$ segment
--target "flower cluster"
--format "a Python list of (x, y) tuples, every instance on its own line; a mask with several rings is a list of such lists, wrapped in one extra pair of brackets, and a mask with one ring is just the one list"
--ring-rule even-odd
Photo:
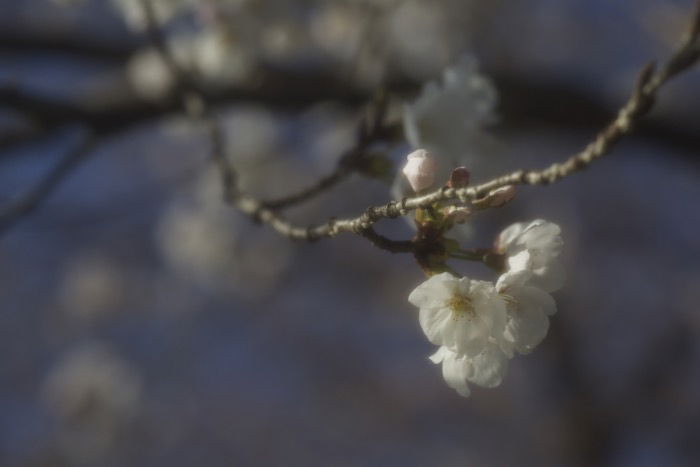
[(498, 387), (507, 371), (508, 362), (515, 352), (526, 354), (539, 344), (547, 334), (550, 316), (556, 312), (556, 305), (549, 293), (562, 285), (562, 276), (558, 258), (562, 244), (559, 226), (541, 219), (527, 223), (517, 223), (507, 228), (498, 236), (494, 251), (504, 259), (504, 270), (496, 282), (474, 280), (467, 277), (459, 278), (448, 272), (433, 275), (410, 294), (409, 301), (418, 308), (420, 325), (428, 339), (440, 348), (429, 358), (435, 363), (442, 363), (443, 376), (447, 384), (463, 396), (470, 395), (469, 382), (483, 387)]

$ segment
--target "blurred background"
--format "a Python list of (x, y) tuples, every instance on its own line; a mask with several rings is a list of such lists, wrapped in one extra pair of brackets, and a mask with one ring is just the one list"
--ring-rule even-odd
[[(529, 357), (515, 357), (505, 382), (494, 390), (476, 388), (466, 400), (444, 385), (439, 368), (427, 360), (434, 347), (424, 338), (407, 295), (424, 277), (409, 255), (391, 255), (350, 234), (312, 244), (293, 243), (257, 226), (222, 203), (203, 130), (179, 112), (170, 77), (151, 47), (134, 1), (0, 0), (0, 207), (25, 194), (92, 133), (92, 150), (71, 162), (58, 187), (28, 217), (0, 228), (0, 466), (465, 466), (536, 465), (692, 466), (700, 464), (700, 217), (694, 202), (700, 198), (700, 76), (694, 70), (667, 85), (652, 116), (606, 159), (550, 188), (522, 188), (509, 206), (476, 217), (469, 246), (485, 246), (509, 223), (543, 217), (562, 226), (568, 275), (566, 288), (554, 294), (559, 308), (547, 338)], [(242, 186), (261, 196), (278, 196), (302, 188), (333, 169), (340, 154), (353, 144), (356, 124), (377, 86), (388, 85), (396, 108), (466, 52), (474, 54), (499, 91), (497, 150), (485, 156), (475, 178), (503, 168), (540, 167), (582, 148), (627, 97), (638, 69), (651, 59), (667, 58), (692, 9), (691, 1), (528, 0), (435, 0), (234, 0), (219, 2), (160, 1), (157, 12), (180, 60), (198, 72), (225, 127), (228, 155), (240, 170)], [(301, 223), (354, 215), (389, 198), (389, 184), (355, 175), (326, 195), (288, 213)], [(377, 226), (383, 232), (408, 239), (409, 224), (394, 220)], [(387, 153), (398, 163), (409, 148), (393, 145)]]

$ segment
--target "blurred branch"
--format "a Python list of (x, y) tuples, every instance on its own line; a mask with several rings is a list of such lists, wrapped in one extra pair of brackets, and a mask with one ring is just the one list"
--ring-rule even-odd
[[(256, 221), (271, 225), (276, 230), (291, 238), (304, 238), (308, 240), (314, 239), (312, 230), (296, 227), (281, 218), (262, 202), (246, 195), (238, 188), (236, 171), (227, 158), (220, 126), (215, 116), (209, 111), (193, 76), (180, 67), (156, 23), (151, 0), (140, 0), (146, 16), (148, 34), (176, 81), (181, 94), (181, 98), (186, 109), (191, 116), (201, 118), (207, 124), (212, 145), (212, 156), (220, 171), (225, 200), (251, 216)], [(394, 241), (378, 234), (370, 228), (356, 230), (361, 235), (365, 236), (377, 247), (396, 252), (412, 251), (412, 242)], [(308, 199), (323, 190), (317, 185), (300, 193), (277, 201), (277, 207), (286, 206)], [(383, 124), (386, 103), (382, 101), (378, 106), (373, 126), (374, 131), (378, 133)], [(375, 138), (370, 138), (371, 131), (361, 127), (358, 139), (362, 147)], [(343, 178), (339, 174), (325, 182), (327, 188)], [(346, 157), (354, 159), (356, 153), (351, 153)], [(343, 167), (342, 160), (338, 167)]]
[[(12, 83), (0, 83), (0, 104), (20, 111), (28, 115), (45, 131), (70, 123), (81, 123), (100, 133), (116, 131), (148, 122), (176, 113), (181, 110), (181, 102), (171, 96), (156, 102), (146, 101), (130, 92), (119, 93), (118, 98), (108, 97), (104, 99), (85, 103), (69, 101), (31, 93)], [(218, 107), (240, 102), (252, 102), (281, 109), (292, 109), (305, 108), (313, 104), (331, 100), (357, 106), (366, 99), (366, 95), (358, 90), (344, 88), (329, 74), (313, 73), (299, 74), (270, 69), (261, 73), (256, 82), (248, 85), (199, 94), (210, 107)]]
[[(0, 142), (0, 150), (10, 151), (23, 143), (41, 138), (48, 132), (66, 124), (77, 123), (90, 127), (97, 133), (114, 133), (151, 122), (178, 112), (181, 108), (180, 102), (170, 95), (156, 102), (143, 100), (126, 88), (114, 95), (95, 98), (88, 102), (67, 101), (30, 92), (17, 85), (0, 82), (0, 103), (29, 115), (37, 125), (36, 130), (5, 137)], [(549, 128), (591, 127), (593, 122), (602, 121), (610, 112), (605, 100), (585, 90), (572, 88), (570, 83), (529, 81), (505, 71), (496, 70), (492, 74), (501, 95), (502, 124), (508, 128), (521, 128), (534, 125), (543, 125)], [(250, 82), (219, 90), (202, 93), (209, 107), (218, 108), (237, 103), (249, 102), (281, 110), (298, 110), (326, 101), (338, 102), (353, 108), (365, 102), (370, 97), (365, 90), (353, 87), (345, 80), (330, 72), (314, 71), (288, 71), (266, 66)], [(646, 120), (641, 126), (645, 136), (671, 149), (686, 152), (697, 152), (700, 147), (700, 134), (689, 124), (684, 126), (657, 120)], [(402, 81), (393, 81), (387, 86), (393, 93), (400, 93), (415, 90), (417, 83)]]
[(109, 60), (124, 63), (137, 48), (137, 44), (127, 43), (123, 40), (115, 41), (102, 40), (84, 36), (67, 34), (72, 31), (59, 30), (53, 31), (11, 28), (4, 25), (0, 30), (0, 52), (22, 52), (66, 54), (88, 59), (104, 61)]
[[(228, 201), (253, 218), (269, 225), (283, 235), (293, 239), (312, 241), (321, 238), (334, 236), (341, 232), (364, 233), (379, 220), (404, 215), (410, 211), (437, 203), (457, 204), (472, 201), (501, 186), (521, 184), (535, 185), (552, 183), (586, 167), (595, 160), (608, 153), (619, 139), (628, 134), (650, 110), (659, 90), (666, 81), (692, 66), (698, 59), (698, 19), (696, 15), (685, 40), (666, 64), (658, 69), (649, 66), (645, 68), (630, 100), (621, 108), (613, 122), (604, 129), (593, 142), (582, 151), (561, 162), (541, 170), (519, 170), (474, 187), (456, 189), (442, 188), (427, 195), (367, 208), (363, 214), (355, 218), (333, 219), (321, 225), (307, 227), (293, 224), (277, 214), (274, 210), (306, 200), (329, 188), (347, 176), (349, 164), (359, 153), (351, 148), (341, 159), (336, 170), (309, 188), (281, 199), (262, 201), (237, 191), (235, 185), (235, 170), (231, 167), (227, 175), (223, 170)], [(345, 87), (319, 86), (319, 82), (339, 84), (334, 79), (309, 82), (305, 77), (296, 76), (293, 80), (286, 80), (284, 73), (264, 79), (249, 88), (208, 95), (200, 89), (188, 74), (179, 69), (155, 23), (151, 21), (149, 36), (159, 50), (185, 90), (182, 94), (186, 108), (210, 119), (209, 105), (225, 103), (226, 99), (293, 104), (313, 100), (338, 99), (356, 103), (363, 99), (363, 92)], [(133, 125), (178, 111), (183, 105), (174, 98), (157, 104), (145, 103), (136, 99), (103, 108), (84, 106), (29, 95), (16, 88), (6, 87), (0, 88), (0, 100), (5, 104), (30, 114), (43, 126), (65, 124), (66, 120), (85, 122), (95, 135), (113, 134)], [(222, 147), (213, 156), (221, 158), (219, 165), (228, 164)], [(210, 122), (210, 129), (218, 127), (218, 123)], [(144, 8), (150, 9), (148, 1), (144, 1)], [(216, 139), (223, 141), (220, 134)], [(359, 147), (364, 144), (360, 138)]]
[(361, 233), (381, 219), (398, 217), (418, 208), (425, 208), (437, 203), (459, 204), (475, 200), (498, 188), (509, 185), (547, 185), (560, 180), (588, 166), (594, 161), (606, 155), (622, 137), (630, 133), (640, 119), (650, 111), (661, 87), (670, 79), (694, 65), (700, 54), (700, 42), (698, 31), (700, 27), (700, 6), (699, 2), (685, 39), (667, 62), (658, 69), (650, 64), (643, 68), (629, 100), (619, 111), (617, 116), (585, 149), (562, 162), (553, 164), (541, 170), (519, 170), (473, 187), (455, 189), (444, 187), (426, 195), (404, 199), (400, 202), (393, 201), (381, 206), (369, 207), (360, 217), (336, 220), (332, 219), (325, 224), (309, 227), (300, 227), (281, 218), (256, 199), (241, 195), (232, 200), (241, 211), (268, 224), (280, 234), (293, 239), (313, 241), (325, 237), (332, 237), (341, 232)]
[(385, 122), (388, 103), (388, 94), (382, 90), (374, 98), (366, 115), (360, 120), (357, 131), (356, 141), (353, 147), (344, 152), (339, 159), (335, 169), (329, 174), (321, 178), (313, 185), (293, 194), (281, 198), (263, 201), (264, 207), (272, 209), (281, 209), (299, 204), (309, 200), (321, 194), (336, 185), (361, 168), (363, 160), (371, 146), (375, 143), (388, 140), (397, 130), (394, 125), (390, 125)]
[(66, 153), (47, 174), (25, 193), (21, 195), (15, 200), (0, 208), (0, 234), (5, 233), (19, 221), (37, 208), (60, 184), (64, 180), (91, 154), (96, 142), (96, 138), (92, 133), (88, 133), (76, 147)]
[(562, 179), (586, 167), (596, 160), (609, 153), (617, 141), (631, 132), (641, 118), (651, 110), (659, 90), (669, 79), (694, 65), (700, 54), (698, 31), (700, 27), (700, 1), (697, 6), (686, 37), (668, 61), (658, 69), (649, 64), (642, 69), (629, 101), (618, 111), (617, 117), (583, 150), (564, 161), (539, 170), (519, 170), (473, 187), (455, 189), (444, 187), (424, 196), (405, 198), (399, 202), (392, 201), (382, 206), (368, 207), (360, 217), (337, 220), (333, 218), (324, 224), (306, 227), (300, 226), (286, 220), (260, 201), (237, 190), (231, 181), (235, 179), (235, 169), (222, 159), (219, 164), (220, 168), (226, 166), (226, 171), (222, 170), (227, 201), (252, 218), (268, 225), (280, 234), (291, 239), (311, 241), (334, 236), (341, 232), (351, 232), (366, 236), (372, 225), (382, 219), (398, 217), (418, 208), (426, 208), (437, 203), (457, 204), (477, 200), (498, 188), (509, 185), (547, 185)]

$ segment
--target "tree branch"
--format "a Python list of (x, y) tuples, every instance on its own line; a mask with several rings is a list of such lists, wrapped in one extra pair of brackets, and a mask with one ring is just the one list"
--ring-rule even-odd
[(321, 225), (306, 227), (295, 225), (277, 214), (260, 201), (241, 193), (227, 199), (244, 213), (268, 225), (282, 235), (291, 239), (312, 241), (327, 237), (332, 237), (341, 232), (363, 233), (381, 219), (398, 217), (418, 208), (425, 208), (437, 203), (460, 204), (475, 200), (500, 187), (511, 185), (549, 185), (587, 167), (594, 161), (609, 153), (617, 141), (632, 131), (642, 117), (650, 111), (661, 87), (670, 79), (688, 69), (696, 63), (700, 54), (700, 3), (699, 1), (686, 37), (668, 61), (658, 69), (649, 64), (643, 68), (630, 98), (619, 111), (616, 118), (583, 150), (562, 162), (553, 164), (541, 170), (519, 170), (502, 176), (476, 186), (456, 189), (444, 187), (426, 195), (404, 199), (400, 202), (392, 201), (384, 205), (369, 207), (360, 217), (344, 219), (332, 219)]
[(262, 204), (267, 208), (277, 210), (303, 203), (323, 193), (347, 178), (353, 173), (361, 169), (361, 165), (369, 149), (376, 143), (390, 139), (398, 130), (397, 125), (390, 125), (385, 122), (388, 103), (388, 94), (382, 90), (372, 99), (371, 106), (358, 124), (356, 141), (354, 146), (344, 152), (339, 158), (335, 169), (329, 174), (321, 178), (314, 184), (293, 194), (276, 199), (266, 200)]

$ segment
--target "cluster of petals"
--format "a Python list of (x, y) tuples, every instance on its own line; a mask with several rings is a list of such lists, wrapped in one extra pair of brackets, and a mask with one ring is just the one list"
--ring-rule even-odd
[(556, 312), (556, 305), (550, 294), (554, 286), (561, 285), (560, 268), (558, 258), (562, 243), (559, 226), (541, 219), (528, 223), (514, 224), (503, 231), (498, 238), (495, 249), (506, 256), (506, 269), (495, 282), (474, 280), (467, 277), (458, 278), (447, 272), (434, 275), (414, 289), (408, 300), (419, 309), (419, 323), (428, 340), (440, 348), (430, 357), (435, 364), (442, 364), (442, 373), (447, 384), (465, 397), (470, 394), (469, 382), (485, 388), (498, 386), (506, 374), (509, 360), (516, 353), (527, 354), (543, 340), (549, 328), (549, 317)]

